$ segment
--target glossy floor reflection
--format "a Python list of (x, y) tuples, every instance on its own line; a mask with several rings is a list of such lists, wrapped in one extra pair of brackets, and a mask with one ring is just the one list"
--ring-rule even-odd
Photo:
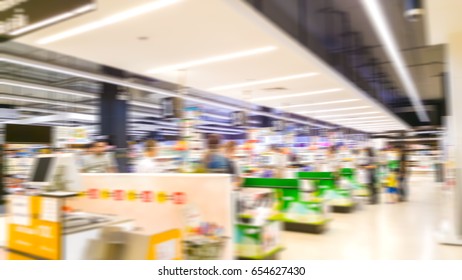
[(411, 196), (408, 202), (396, 204), (387, 204), (383, 202), (378, 205), (366, 205), (364, 209), (350, 214), (332, 214), (333, 220), (328, 231), (321, 235), (287, 232), (283, 232), (283, 240), (287, 248), (282, 254), (282, 259), (462, 259), (462, 246), (455, 246), (441, 245), (436, 241), (435, 236), (441, 220), (447, 195), (442, 194), (441, 185), (434, 182), (434, 177), (418, 175), (411, 178)]

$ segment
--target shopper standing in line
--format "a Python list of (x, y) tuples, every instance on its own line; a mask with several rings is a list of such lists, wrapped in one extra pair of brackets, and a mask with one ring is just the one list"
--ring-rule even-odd
[(203, 164), (208, 173), (225, 173), (233, 175), (236, 175), (236, 171), (233, 167), (229, 160), (221, 151), (221, 139), (220, 135), (214, 134), (208, 135), (207, 144), (208, 150), (204, 156), (203, 160)]
[(364, 150), (365, 154), (365, 167), (367, 171), (368, 180), (368, 186), (370, 197), (370, 204), (377, 204), (379, 201), (377, 186), (376, 181), (376, 160), (373, 149), (369, 147)]
[(144, 154), (142, 158), (138, 160), (135, 166), (135, 172), (138, 173), (161, 173), (162, 171), (157, 161), (157, 145), (156, 141), (152, 140), (147, 140), (145, 143), (145, 150)]
[(233, 181), (236, 188), (238, 189), (242, 183), (242, 180), (240, 167), (238, 162), (237, 161), (235, 156), (237, 147), (237, 143), (234, 141), (228, 141), (225, 146), (225, 155), (228, 159), (229, 162), (232, 167), (232, 168), (234, 175)]
[(114, 159), (111, 154), (106, 151), (106, 142), (98, 141), (91, 144), (90, 149), (88, 155), (84, 156), (83, 161), (83, 166), (81, 171), (84, 173), (117, 173), (117, 166)]
[(403, 201), (401, 202), (407, 201), (409, 195), (409, 191), (407, 181), (407, 154), (404, 148), (400, 148), (399, 151), (399, 156), (400, 156), (398, 173), (399, 189), (398, 187), (399, 193), (399, 201)]
[(272, 144), (274, 145), (271, 145), (271, 150), (274, 154), (275, 158), (274, 164), (275, 172), (275, 177), (278, 178), (282, 178), (285, 176), (285, 172), (287, 165), (287, 155), (285, 154), (284, 153), (282, 149), (276, 145)]

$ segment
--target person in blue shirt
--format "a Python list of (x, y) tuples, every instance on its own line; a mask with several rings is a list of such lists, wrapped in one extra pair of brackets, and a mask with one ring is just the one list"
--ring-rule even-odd
[(204, 156), (203, 163), (205, 168), (208, 173), (225, 173), (235, 175), (236, 171), (233, 165), (227, 157), (222, 153), (221, 148), (221, 139), (220, 135), (215, 134), (211, 134), (208, 136), (207, 143), (208, 150)]

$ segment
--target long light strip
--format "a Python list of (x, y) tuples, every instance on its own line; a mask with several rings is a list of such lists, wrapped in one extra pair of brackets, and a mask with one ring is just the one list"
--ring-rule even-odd
[(130, 116), (130, 114), (134, 116), (147, 117), (156, 117), (154, 118), (162, 117), (160, 115), (152, 113), (147, 113), (134, 111), (130, 111), (129, 114)]
[(209, 126), (199, 125), (200, 129), (206, 129), (213, 130), (224, 131), (237, 132), (241, 133), (243, 131), (238, 129), (233, 129), (217, 127)]
[(94, 94), (84, 93), (72, 90), (64, 89), (57, 88), (43, 85), (40, 85), (23, 82), (9, 80), (1, 79), (0, 81), (0, 85), (7, 85), (15, 87), (32, 89), (50, 92), (54, 92), (59, 93), (75, 96), (90, 98), (96, 98), (98, 97)]
[(222, 86), (214, 87), (213, 87), (207, 90), (212, 91), (220, 91), (234, 89), (239, 88), (243, 88), (251, 86), (261, 85), (262, 84), (273, 83), (291, 80), (306, 78), (316, 76), (320, 74), (316, 73), (312, 72), (314, 73), (306, 73), (293, 75), (274, 78), (262, 80), (253, 81)]
[(265, 97), (253, 98), (249, 100), (253, 102), (258, 101), (265, 101), (276, 100), (280, 99), (293, 98), (307, 96), (320, 94), (327, 93), (338, 92), (344, 90), (340, 88), (334, 88), (332, 89), (323, 90), (308, 92), (291, 94), (287, 94), (274, 96)]
[(389, 118), (382, 116), (374, 116), (372, 117), (361, 117), (357, 118), (355, 117), (339, 119), (330, 119), (327, 121), (332, 122), (338, 122), (349, 121), (366, 120), (377, 119), (381, 119), (385, 120)]
[(200, 115), (204, 116), (218, 119), (227, 120), (229, 121), (230, 119), (229, 117), (216, 114), (208, 113), (203, 113)]
[(323, 110), (311, 111), (297, 112), (297, 114), (307, 114), (318, 113), (329, 112), (344, 111), (360, 109), (363, 109), (370, 108), (370, 106), (359, 106), (355, 107), (349, 107), (345, 108), (331, 109)]
[(94, 9), (95, 9), (96, 5), (97, 4), (89, 4), (84, 6), (83, 6), (72, 11), (64, 13), (48, 19), (27, 26), (13, 31), (8, 33), (9, 35), (14, 36), (20, 35), (27, 32), (49, 25), (56, 23), (65, 19), (69, 18), (85, 13)]
[(222, 134), (235, 135), (241, 134), (242, 133), (223, 132), (223, 131), (221, 132), (212, 130), (200, 129), (196, 131), (198, 131), (204, 133), (216, 133), (214, 134), (218, 133)]
[(428, 122), (429, 118), (418, 93), (417, 89), (407, 68), (397, 43), (392, 33), (392, 31), (383, 11), (379, 0), (361, 0), (362, 5), (367, 13), (369, 20), (375, 28), (375, 32), (384, 46), (385, 46), (385, 50), (389, 58), (393, 63), (392, 64), (398, 74), (415, 109), (420, 121), (424, 122)]
[(59, 101), (43, 100), (27, 97), (20, 97), (10, 96), (0, 95), (0, 99), (16, 101), (29, 102), (34, 103), (38, 103), (54, 105), (62, 106), (79, 108), (86, 109), (93, 109), (94, 107), (95, 106), (88, 105), (64, 102)]
[(220, 62), (246, 57), (265, 53), (276, 50), (276, 46), (269, 46), (248, 50), (242, 51), (221, 55), (213, 56), (208, 58), (197, 60), (187, 62), (168, 66), (154, 69), (148, 71), (148, 74), (157, 74), (171, 71), (188, 69), (194, 67), (213, 63)]
[(345, 117), (352, 116), (365, 115), (376, 114), (380, 114), (380, 112), (364, 112), (360, 113), (353, 113), (349, 114), (333, 115), (326, 115), (316, 116), (316, 118), (321, 118), (319, 119), (328, 118), (334, 117), (332, 118), (339, 117)]
[(299, 104), (283, 106), (279, 107), (281, 109), (294, 108), (312, 106), (327, 105), (332, 104), (336, 104), (354, 102), (360, 100), (358, 99), (347, 99), (345, 100), (340, 100), (324, 102), (315, 103), (303, 104)]
[[(96, 81), (104, 82), (112, 84), (157, 94), (168, 96), (178, 97), (187, 100), (201, 104), (206, 104), (222, 108), (233, 110), (242, 110), (242, 107), (229, 105), (193, 97), (191, 96), (183, 96), (173, 92), (131, 82), (127, 82), (107, 76), (99, 74), (95, 74), (60, 66), (49, 64), (50, 63), (39, 62), (11, 55), (4, 54), (0, 54), (0, 61), (21, 65), (43, 70), (65, 74), (67, 75), (80, 77)], [(313, 126), (325, 128), (332, 128), (332, 127), (315, 123), (305, 120), (294, 119), (283, 117), (273, 114), (255, 111), (255, 115), (261, 115), (284, 120), (296, 123), (305, 124), (309, 124)]]
[(129, 101), (128, 103), (133, 106), (136, 106), (149, 108), (160, 109), (161, 107), (161, 106), (156, 104), (143, 102), (141, 101)]
[(349, 120), (345, 120), (337, 122), (340, 123), (343, 125), (348, 125), (359, 124), (357, 125), (370, 123), (383, 124), (396, 124), (395, 122), (388, 120), (367, 120), (363, 121)]
[(179, 2), (181, 0), (158, 0), (153, 2), (152, 1), (147, 4), (138, 6), (96, 21), (81, 25), (63, 32), (40, 39), (37, 43), (41, 45), (47, 44), (58, 41), (97, 29), (131, 19), (171, 5)]

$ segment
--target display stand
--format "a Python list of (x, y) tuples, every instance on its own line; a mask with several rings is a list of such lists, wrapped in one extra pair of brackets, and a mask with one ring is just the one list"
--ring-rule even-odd
[(276, 208), (279, 212), (269, 219), (284, 222), (284, 230), (308, 233), (322, 233), (327, 229), (327, 225), (330, 220), (327, 217), (327, 213), (324, 200), (317, 198), (308, 198), (304, 199), (300, 196), (303, 194), (300, 180), (296, 179), (255, 178), (246, 178), (242, 187), (253, 188), (263, 188), (274, 189), (277, 195)]
[(266, 221), (263, 225), (241, 224), (236, 224), (236, 243), (238, 260), (275, 260), (279, 259), (279, 253), (284, 249), (280, 244), (280, 239), (281, 225), (279, 221)]
[(335, 183), (336, 178), (335, 173), (331, 172), (299, 172), (297, 176), (302, 180), (308, 180), (313, 181), (317, 189), (316, 191), (316, 195), (321, 198), (325, 199), (331, 207), (332, 212), (339, 213), (350, 213), (354, 211), (356, 207), (356, 204), (353, 199), (351, 190), (347, 189), (342, 189), (336, 188)]
[(9, 202), (7, 221), (7, 242), (6, 247), (9, 252), (8, 258), (13, 260), (18, 258), (22, 259), (55, 260), (63, 260), (80, 259), (90, 250), (86, 242), (89, 238), (98, 236), (106, 228), (112, 226), (122, 226), (130, 229), (133, 222), (129, 219), (105, 215), (81, 215), (72, 217), (72, 219), (68, 219), (63, 210), (67, 200), (77, 196), (77, 193), (65, 192), (51, 192), (38, 195), (10, 195), (8, 198)]

